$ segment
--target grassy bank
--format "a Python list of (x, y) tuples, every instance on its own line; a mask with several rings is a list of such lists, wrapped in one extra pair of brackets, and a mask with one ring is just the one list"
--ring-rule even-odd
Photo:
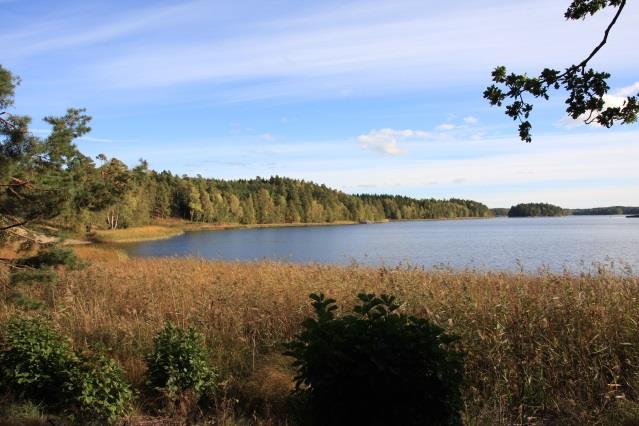
[[(32, 296), (45, 299), (58, 330), (71, 337), (76, 346), (97, 345), (107, 348), (124, 366), (129, 381), (142, 390), (144, 370), (143, 354), (150, 349), (153, 335), (168, 318), (180, 325), (192, 324), (202, 331), (224, 382), (217, 413), (218, 419), (254, 419), (247, 423), (276, 424), (286, 417), (285, 399), (292, 385), (293, 373), (288, 360), (280, 355), (283, 343), (300, 330), (300, 323), (310, 312), (306, 295), (320, 290), (349, 306), (358, 291), (395, 294), (404, 302), (402, 309), (418, 316), (427, 317), (460, 336), (466, 356), (465, 416), (467, 424), (618, 424), (619, 409), (634, 411), (639, 389), (639, 277), (615, 275), (604, 270), (588, 275), (523, 274), (433, 271), (406, 268), (398, 269), (285, 264), (273, 262), (247, 263), (217, 262), (194, 259), (127, 259), (82, 247), (79, 253), (94, 260), (92, 266), (82, 271), (64, 272), (52, 288), (31, 287)], [(19, 308), (3, 300), (0, 306), (0, 322), (19, 314)], [(138, 404), (135, 415), (145, 415), (144, 402)], [(6, 274), (1, 279), (6, 297), (8, 286)]]
[(180, 228), (186, 231), (216, 231), (236, 229), (247, 229), (270, 228), (308, 227), (351, 225), (358, 224), (357, 222), (349, 221), (336, 221), (334, 222), (310, 223), (278, 223), (256, 224), (239, 224), (235, 223), (227, 224), (198, 223), (188, 222), (183, 222)]
[(183, 230), (176, 227), (172, 227), (153, 225), (148, 226), (134, 227), (124, 229), (108, 230), (97, 230), (92, 232), (89, 236), (91, 241), (99, 243), (124, 243), (142, 241), (164, 239), (170, 238), (182, 234)]
[(178, 220), (163, 220), (154, 225), (142, 226), (113, 230), (94, 230), (88, 237), (91, 242), (98, 243), (127, 243), (154, 240), (167, 239), (187, 232), (206, 231), (218, 231), (234, 229), (244, 229), (265, 228), (327, 226), (350, 225), (355, 224), (355, 222), (347, 221), (339, 221), (328, 223), (284, 223), (262, 224), (252, 224), (248, 225), (240, 224), (219, 224), (201, 223)]

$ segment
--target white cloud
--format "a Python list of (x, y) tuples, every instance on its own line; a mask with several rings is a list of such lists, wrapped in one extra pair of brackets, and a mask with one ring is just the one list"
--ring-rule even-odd
[(402, 130), (397, 130), (388, 128), (377, 130), (372, 130), (367, 134), (358, 136), (357, 139), (363, 148), (368, 149), (372, 149), (386, 155), (398, 155), (404, 153), (404, 149), (400, 146), (400, 142), (410, 140), (423, 140), (432, 137), (430, 133), (425, 131), (408, 129)]
[(463, 119), (463, 120), (465, 124), (472, 125), (478, 124), (479, 120), (476, 117), (472, 116), (468, 116)]
[(448, 131), (453, 130), (457, 128), (458, 127), (453, 124), (449, 123), (445, 123), (438, 125), (436, 128), (436, 130), (444, 131)]
[(633, 84), (633, 85), (622, 88), (614, 92), (614, 95), (617, 96), (622, 97), (635, 96), (639, 94), (639, 82), (637, 82)]
[(261, 134), (259, 136), (260, 139), (265, 141), (269, 141), (269, 142), (274, 140), (274, 136), (270, 133), (269, 132)]

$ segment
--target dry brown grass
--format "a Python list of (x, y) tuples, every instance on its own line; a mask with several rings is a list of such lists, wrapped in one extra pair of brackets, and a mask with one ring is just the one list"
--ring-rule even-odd
[(148, 226), (132, 227), (131, 228), (111, 230), (96, 230), (91, 235), (91, 239), (96, 242), (107, 243), (122, 243), (162, 239), (171, 238), (171, 237), (182, 234), (183, 230), (179, 228), (173, 227), (153, 225)]
[(70, 246), (78, 258), (92, 262), (117, 261), (122, 261), (128, 259), (128, 255), (124, 251), (111, 247), (104, 247), (93, 245), (74, 245)]
[[(639, 395), (639, 277), (599, 271), (592, 274), (576, 275), (543, 273), (535, 275), (481, 272), (424, 271), (408, 268), (399, 269), (286, 264), (274, 262), (244, 263), (218, 262), (195, 259), (132, 259), (124, 261), (98, 261), (85, 270), (63, 273), (54, 290), (40, 294), (49, 304), (55, 324), (78, 345), (104, 344), (123, 365), (132, 384), (141, 385), (144, 373), (143, 356), (165, 319), (196, 326), (205, 334), (214, 361), (227, 384), (225, 389), (240, 400), (240, 405), (266, 416), (265, 424), (281, 415), (282, 399), (291, 386), (291, 369), (281, 356), (282, 344), (299, 330), (300, 322), (309, 314), (308, 293), (322, 291), (348, 308), (357, 292), (392, 293), (404, 301), (403, 310), (430, 319), (461, 336), (461, 347), (466, 353), (465, 417), (468, 424), (595, 424), (604, 422), (619, 401), (632, 406)], [(15, 305), (0, 303), (0, 322), (18, 313)]]

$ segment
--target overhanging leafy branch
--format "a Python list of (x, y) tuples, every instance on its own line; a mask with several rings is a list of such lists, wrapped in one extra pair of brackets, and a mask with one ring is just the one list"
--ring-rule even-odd
[(636, 122), (639, 111), (637, 96), (628, 96), (621, 106), (608, 106), (604, 99), (610, 88), (607, 81), (610, 77), (610, 73), (597, 71), (587, 66), (608, 41), (609, 35), (625, 7), (627, 0), (574, 0), (565, 13), (565, 17), (572, 20), (583, 19), (607, 7), (618, 7), (617, 11), (605, 31), (601, 41), (584, 60), (565, 69), (563, 73), (555, 69), (545, 68), (538, 77), (529, 77), (525, 74), (508, 73), (506, 67), (498, 65), (492, 73), (493, 84), (484, 91), (483, 95), (491, 105), (501, 107), (506, 101), (505, 114), (519, 122), (519, 137), (526, 142), (532, 142), (531, 130), (532, 126), (529, 120), (534, 105), (526, 99), (527, 96), (549, 100), (551, 88), (557, 90), (563, 88), (568, 92), (566, 113), (573, 119), (582, 119), (587, 124), (596, 123), (610, 129), (616, 122), (627, 124)]

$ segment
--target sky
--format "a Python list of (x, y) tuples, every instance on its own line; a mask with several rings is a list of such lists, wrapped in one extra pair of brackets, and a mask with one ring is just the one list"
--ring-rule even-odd
[[(606, 11), (584, 21), (567, 21), (562, 17), (569, 0), (451, 0), (446, 2), (430, 0), (303, 1), (282, 0), (84, 1), (0, 0), (0, 64), (21, 77), (13, 112), (33, 116), (32, 132), (45, 136), (48, 130), (41, 117), (64, 114), (68, 107), (84, 107), (92, 118), (92, 132), (77, 142), (84, 154), (116, 157), (132, 166), (144, 157), (154, 170), (224, 179), (281, 176), (310, 180), (350, 193), (391, 193), (423, 198), (466, 198), (483, 202), (492, 207), (507, 207), (522, 202), (550, 202), (568, 208), (639, 204), (639, 125), (606, 129), (584, 125), (567, 117), (560, 92), (548, 102), (536, 105), (533, 115), (533, 144), (519, 141), (515, 123), (481, 97), (495, 65), (506, 65), (511, 71), (535, 74), (545, 67), (563, 68), (584, 58), (601, 38), (613, 11)], [(622, 96), (639, 93), (639, 57), (637, 53), (639, 2), (629, 2), (608, 42), (591, 66), (611, 72), (611, 104)]]

